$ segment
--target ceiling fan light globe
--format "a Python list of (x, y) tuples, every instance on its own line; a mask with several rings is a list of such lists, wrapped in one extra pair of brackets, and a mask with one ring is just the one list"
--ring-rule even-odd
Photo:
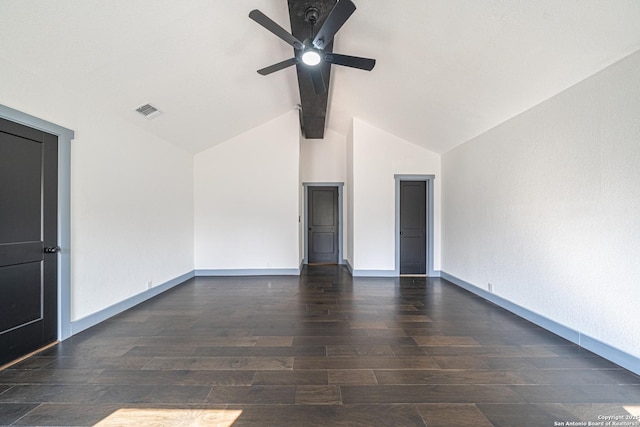
[(302, 54), (302, 60), (306, 65), (313, 66), (318, 65), (321, 61), (321, 57), (319, 53), (313, 50), (308, 50)]

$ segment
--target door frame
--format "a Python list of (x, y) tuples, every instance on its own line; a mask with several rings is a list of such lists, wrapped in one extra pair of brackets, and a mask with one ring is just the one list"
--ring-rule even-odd
[(71, 211), (70, 207), (71, 181), (70, 177), (71, 169), (71, 142), (74, 138), (74, 131), (0, 104), (0, 117), (26, 126), (58, 136), (58, 218), (57, 231), (58, 245), (61, 249), (58, 255), (57, 287), (58, 291), (58, 325), (57, 332), (58, 340), (62, 341), (71, 336), (71, 233)]
[(400, 181), (426, 181), (425, 187), (426, 193), (426, 228), (427, 232), (426, 241), (426, 275), (429, 277), (437, 276), (434, 269), (434, 258), (433, 254), (434, 246), (434, 185), (435, 175), (422, 175), (394, 174), (395, 184), (395, 268), (394, 275), (400, 276)]
[(303, 264), (308, 266), (308, 244), (309, 240), (308, 233), (308, 215), (309, 217), (308, 207), (309, 187), (337, 187), (338, 193), (338, 265), (342, 265), (345, 263), (343, 253), (343, 194), (344, 182), (303, 182), (302, 184), (304, 188), (303, 216), (303, 246), (304, 250), (303, 259)]

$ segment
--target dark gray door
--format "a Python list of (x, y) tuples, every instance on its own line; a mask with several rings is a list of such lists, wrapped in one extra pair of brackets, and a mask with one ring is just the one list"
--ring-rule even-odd
[(338, 187), (308, 187), (308, 263), (327, 263), (338, 264), (338, 246)]
[(57, 158), (58, 142), (56, 136), (5, 120), (0, 118), (0, 365), (20, 357), (57, 340)]
[(426, 274), (426, 181), (400, 181), (400, 274)]

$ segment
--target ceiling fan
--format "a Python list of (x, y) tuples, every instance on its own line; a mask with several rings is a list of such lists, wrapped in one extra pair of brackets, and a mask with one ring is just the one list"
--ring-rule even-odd
[(323, 94), (327, 90), (324, 77), (320, 66), (323, 62), (370, 71), (374, 68), (376, 61), (373, 59), (337, 54), (330, 51), (325, 52), (325, 48), (329, 46), (335, 35), (353, 13), (356, 8), (351, 0), (339, 0), (332, 9), (322, 25), (314, 35), (314, 27), (321, 17), (318, 9), (312, 6), (306, 9), (304, 16), (305, 21), (311, 25), (311, 33), (310, 37), (301, 42), (301, 41), (257, 9), (250, 12), (249, 17), (286, 42), (294, 48), (295, 56), (257, 71), (262, 75), (267, 75), (296, 64), (303, 64), (308, 72), (315, 94)]

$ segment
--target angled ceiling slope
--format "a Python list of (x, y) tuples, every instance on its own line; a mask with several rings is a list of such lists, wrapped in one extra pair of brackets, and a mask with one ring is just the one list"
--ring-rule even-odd
[[(325, 128), (346, 136), (353, 117), (436, 152), (443, 153), (547, 99), (640, 49), (640, 0), (523, 1), (519, 0), (353, 0), (358, 8), (334, 38), (333, 51), (377, 59), (376, 69), (370, 73), (335, 66), (330, 70), (329, 110), (306, 108), (305, 126), (325, 120)], [(21, 99), (11, 99), (3, 85), (17, 75), (24, 84), (35, 78), (51, 90), (46, 99), (58, 92), (72, 93), (80, 105), (91, 106), (97, 114), (113, 115), (194, 153), (223, 142), (293, 110), (300, 101), (297, 69), (291, 67), (264, 78), (255, 70), (291, 56), (292, 47), (277, 40), (246, 16), (256, 7), (286, 28), (291, 17), (289, 5), (299, 14), (309, 0), (254, 0), (226, 1), (196, 0), (179, 3), (169, 0), (129, 0), (126, 9), (105, 0), (62, 1), (22, 0), (0, 2), (0, 103), (19, 108)], [(151, 121), (141, 116), (134, 109), (149, 102), (164, 113)], [(307, 30), (301, 21), (291, 23), (294, 32)], [(336, 0), (321, 0), (327, 9)]]

